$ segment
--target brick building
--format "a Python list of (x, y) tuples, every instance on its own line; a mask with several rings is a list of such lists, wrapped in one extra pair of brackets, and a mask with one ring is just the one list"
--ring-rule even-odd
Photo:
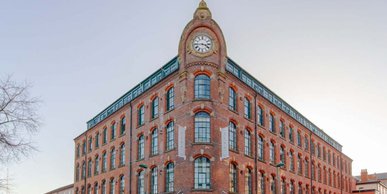
[(361, 171), (361, 175), (359, 176), (355, 176), (356, 182), (356, 188), (352, 191), (353, 193), (370, 194), (387, 194), (387, 173), (380, 173), (368, 174), (368, 173), (367, 169), (362, 169)]
[(113, 103), (87, 123), (87, 130), (75, 138), (74, 185), (75, 193), (141, 193), (253, 193), (310, 194), (314, 193), (329, 194), (351, 193), (354, 183), (351, 173), (351, 159), (341, 152), (342, 146), (248, 73), (228, 57), (224, 37), (220, 28), (214, 20), (205, 2), (201, 1), (194, 14), (194, 18), (187, 24), (180, 39), (178, 55), (157, 71)]

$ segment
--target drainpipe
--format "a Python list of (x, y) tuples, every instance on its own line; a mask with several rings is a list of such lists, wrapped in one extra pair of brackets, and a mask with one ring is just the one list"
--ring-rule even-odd
[(129, 194), (133, 193), (132, 192), (132, 187), (131, 189), (132, 185), (132, 146), (133, 148), (132, 141), (132, 137), (133, 133), (132, 126), (133, 126), (132, 121), (132, 104), (130, 101), (130, 130), (129, 128), (130, 132), (130, 139), (129, 140), (130, 144), (129, 147), (130, 145), (129, 158)]
[(257, 142), (258, 138), (257, 127), (257, 99), (257, 94), (255, 94), (254, 99), (254, 123), (255, 141), (255, 148), (256, 146), (254, 159), (255, 163), (255, 171), (254, 169), (255, 175), (255, 193), (258, 194), (258, 171), (257, 173), (258, 167), (257, 168), (258, 163), (257, 161), (258, 149)]
[[(310, 172), (310, 176), (311, 192), (309, 193), (314, 194), (316, 194), (313, 191), (313, 185), (312, 170), (315, 170), (313, 169), (312, 168), (313, 157), (312, 159), (313, 155), (312, 154), (312, 132), (310, 132), (309, 135), (310, 139), (309, 137), (309, 144), (310, 160), (310, 166), (309, 164)], [(314, 177), (315, 175), (313, 171)], [(314, 145), (313, 148), (314, 150)]]
[[(88, 165), (87, 158), (88, 148), (87, 150), (88, 140), (87, 132), (86, 130), (85, 135), (86, 136), (85, 143), (86, 147), (84, 161), (85, 159), (85, 171), (84, 184), (85, 194), (87, 191), (87, 186), (86, 188), (87, 182), (87, 173)], [(83, 169), (82, 170), (83, 172)]]

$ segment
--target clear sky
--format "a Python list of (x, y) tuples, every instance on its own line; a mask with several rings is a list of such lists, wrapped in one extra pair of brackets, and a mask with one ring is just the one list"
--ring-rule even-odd
[[(0, 5), (0, 76), (12, 73), (15, 79), (33, 82), (32, 95), (40, 97), (44, 102), (40, 110), (44, 123), (39, 133), (34, 139), (39, 149), (33, 156), (9, 167), (10, 174), (13, 179), (13, 194), (40, 194), (73, 182), (74, 137), (86, 130), (86, 122), (123, 94), (177, 55), (178, 44), (182, 30), (190, 20), (199, 0), (142, 1), (138, 0), (114, 1), (88, 0), (1, 0)], [(224, 33), (230, 57), (336, 140), (343, 145), (343, 152), (353, 159), (353, 174), (359, 174), (361, 168), (368, 168), (369, 172), (387, 172), (386, 162), (387, 134), (386, 120), (387, 114), (387, 0), (278, 0), (274, 1), (252, 0), (207, 0), (208, 5)]]

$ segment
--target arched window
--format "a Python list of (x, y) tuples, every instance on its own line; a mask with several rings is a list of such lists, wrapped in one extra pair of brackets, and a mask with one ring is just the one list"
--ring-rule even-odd
[(85, 179), (86, 175), (86, 162), (84, 161), (82, 165), (82, 169), (81, 178), (84, 179)]
[(140, 172), (139, 173), (137, 179), (137, 188), (138, 194), (145, 194), (145, 188), (144, 184), (145, 184), (144, 180), (144, 176), (145, 174), (144, 170)]
[(114, 140), (116, 137), (116, 123), (113, 123), (111, 126), (111, 140)]
[(174, 163), (169, 163), (166, 167), (166, 192), (173, 192), (174, 190)]
[(320, 144), (317, 144), (317, 157), (320, 158), (321, 158), (321, 149)]
[(80, 171), (79, 167), (80, 169), (79, 164), (77, 164), (76, 169), (76, 174), (75, 175), (76, 179), (75, 177), (76, 181), (79, 181), (79, 169)]
[(286, 184), (285, 179), (282, 179), (281, 182), (281, 194), (286, 194)]
[(233, 122), (229, 122), (229, 148), (232, 150), (237, 150), (237, 137), (236, 126)]
[[(284, 147), (281, 146), (280, 149), (280, 162), (284, 164), (286, 164), (285, 150)], [(283, 167), (285, 167), (284, 165)]]
[(323, 183), (326, 184), (327, 184), (327, 173), (325, 168), (324, 166), (323, 173)]
[(106, 144), (107, 142), (107, 130), (106, 126), (103, 130), (103, 144)]
[(322, 167), (318, 166), (317, 171), (318, 182), (322, 183), (321, 182), (321, 168)]
[(85, 155), (87, 150), (87, 146), (85, 141), (83, 141), (82, 148), (82, 155)]
[(93, 160), (89, 159), (88, 164), (88, 174), (87, 172), (89, 178), (90, 176), (91, 178), (92, 172), (92, 161)]
[(316, 180), (315, 173), (315, 166), (312, 160), (311, 167), (311, 176), (312, 180)]
[(107, 192), (106, 187), (106, 182), (107, 181), (103, 180), (101, 186), (101, 194), (106, 194), (106, 190)]
[(305, 165), (305, 177), (309, 177), (309, 163), (308, 159), (306, 159), (304, 160), (305, 164), (304, 167)]
[(245, 141), (244, 144), (245, 142), (245, 155), (251, 156), (251, 134), (249, 130), (245, 129), (244, 137)]
[(195, 99), (210, 99), (210, 77), (209, 77), (206, 75), (202, 74), (195, 77)]
[(258, 182), (259, 194), (263, 194), (267, 193), (264, 191), (266, 191), (265, 187), (266, 189), (265, 182), (265, 174), (262, 172), (260, 172), (258, 176)]
[(276, 180), (275, 175), (272, 175), (270, 178), (270, 194), (276, 194)]
[(151, 118), (153, 119), (158, 117), (159, 102), (159, 98), (157, 97), (155, 97), (152, 102), (151, 111)]
[(269, 148), (270, 154), (270, 162), (271, 164), (275, 164), (275, 160), (276, 162), (275, 157), (275, 147), (274, 142), (270, 142), (270, 150)]
[(80, 154), (80, 146), (78, 143), (76, 150), (76, 157), (79, 158)]
[(124, 194), (125, 192), (125, 178), (123, 174), (120, 178), (120, 179), (119, 194)]
[(99, 132), (97, 132), (95, 136), (95, 148), (99, 148)]
[(170, 110), (174, 109), (174, 89), (173, 87), (171, 88), (167, 91), (166, 98), (166, 110), (168, 111), (172, 111)]
[(237, 105), (236, 106), (237, 100), (237, 95), (234, 89), (230, 87), (229, 90), (229, 109), (235, 111), (236, 111)]
[(299, 183), (298, 188), (298, 194), (303, 194), (302, 185), (302, 183)]
[(124, 166), (125, 164), (125, 144), (122, 144), (120, 147), (120, 166)]
[(238, 175), (237, 168), (235, 164), (231, 164), (230, 167), (230, 192), (236, 193), (237, 191), (238, 193), (237, 184), (238, 186), (237, 181)]
[(115, 160), (116, 162), (116, 153), (115, 148), (113, 148), (111, 149), (110, 162), (110, 169), (115, 169), (116, 167)]
[(280, 136), (284, 138), (285, 138), (285, 126), (283, 121), (281, 120), (279, 124), (280, 132)]
[(244, 114), (245, 118), (250, 119), (251, 119), (251, 104), (249, 99), (245, 97), (244, 100)]
[(149, 193), (153, 194), (157, 194), (158, 192), (158, 171), (157, 167), (153, 167), (155, 168), (151, 169), (151, 180), (150, 185), (151, 183), (150, 187), (151, 185), (151, 192)]
[(302, 175), (302, 160), (300, 155), (299, 154), (297, 160), (298, 174), (301, 175)]
[(85, 187), (83, 185), (81, 189), (81, 194), (85, 194)]
[(262, 109), (259, 105), (257, 108), (257, 117), (258, 121), (257, 121), (259, 125), (263, 126), (264, 124), (264, 114)]
[(289, 194), (295, 194), (294, 187), (294, 181), (290, 181), (289, 188)]
[(211, 177), (210, 165), (210, 161), (208, 158), (204, 157), (200, 157), (194, 160), (194, 170), (195, 174), (194, 179), (194, 188), (197, 189), (210, 189), (211, 187), (211, 181), (210, 183)]
[(294, 133), (293, 135), (294, 131), (290, 126), (289, 128), (289, 141), (292, 143), (294, 143)]
[(109, 194), (114, 194), (115, 192), (115, 180), (113, 177), (110, 181), (110, 189)]
[(167, 129), (166, 134), (166, 150), (168, 151), (174, 149), (175, 144), (174, 143), (174, 122), (170, 122), (167, 124), (166, 131)]
[(275, 126), (275, 119), (273, 114), (270, 114), (269, 117), (269, 131), (273, 133), (277, 132), (276, 131)]
[(100, 173), (100, 166), (99, 162), (100, 160), (98, 154), (95, 158), (94, 163), (94, 174), (97, 175)]
[(252, 194), (252, 173), (251, 169), (248, 168), (246, 173), (245, 188), (245, 193), (248, 194)]
[(91, 152), (92, 150), (92, 146), (93, 148), (92, 143), (92, 137), (91, 136), (87, 138), (90, 138), (88, 140), (88, 144), (89, 150), (87, 151)]
[(120, 135), (123, 135), (125, 133), (126, 127), (126, 118), (124, 117), (122, 117), (120, 123)]
[(144, 159), (144, 135), (141, 135), (138, 139), (138, 151), (137, 156), (138, 154), (138, 160)]
[(107, 154), (108, 153), (104, 152), (102, 158), (102, 172), (106, 172), (107, 168)]
[(138, 108), (137, 112), (139, 113), (137, 113), (138, 119), (138, 126), (140, 126), (144, 125), (145, 117), (144, 119), (144, 114), (145, 110), (144, 105), (142, 105)]
[(87, 186), (87, 192), (88, 194), (92, 194), (92, 188), (90, 184)]
[(99, 188), (98, 183), (95, 183), (94, 186), (94, 194), (99, 194)]
[(304, 140), (305, 150), (308, 151), (309, 149), (309, 141), (306, 135), (304, 138)]
[(210, 116), (208, 113), (204, 112), (200, 112), (195, 115), (195, 142), (208, 143), (210, 142)]
[(301, 132), (299, 131), (297, 131), (297, 145), (300, 147), (302, 147), (302, 143), (301, 140), (302, 142), (301, 137)]
[(264, 159), (264, 141), (262, 137), (260, 135), (258, 138), (258, 160), (259, 160), (263, 161)]
[(294, 172), (295, 171), (294, 162), (294, 155), (293, 151), (290, 151), (289, 154), (290, 171)]
[(151, 134), (151, 155), (153, 156), (158, 154), (158, 129), (154, 129)]

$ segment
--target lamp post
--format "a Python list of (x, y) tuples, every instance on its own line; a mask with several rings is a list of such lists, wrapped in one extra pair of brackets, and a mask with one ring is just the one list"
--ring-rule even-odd
[(139, 167), (143, 169), (144, 169), (144, 181), (143, 179), (144, 183), (144, 194), (148, 193), (147, 192), (146, 185), (147, 180), (146, 182), (145, 178), (146, 179), (145, 177), (146, 173), (146, 168), (147, 170), (148, 166), (144, 164), (140, 164)]
[(277, 183), (275, 186), (276, 186), (276, 192), (274, 193), (278, 194), (280, 182), (279, 169), (280, 168), (284, 166), (284, 162), (283, 164), (282, 161), (281, 162), (275, 165), (276, 169)]

